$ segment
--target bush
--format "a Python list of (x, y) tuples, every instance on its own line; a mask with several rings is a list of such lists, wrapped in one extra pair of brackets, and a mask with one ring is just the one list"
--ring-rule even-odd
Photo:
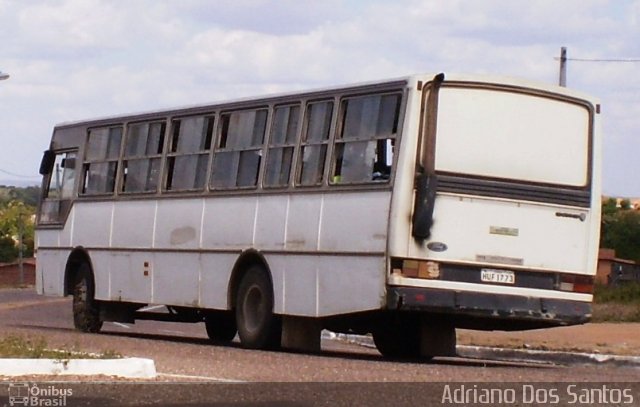
[(7, 236), (3, 236), (5, 237), (0, 237), (0, 262), (5, 263), (9, 263), (14, 261), (18, 256), (18, 250), (13, 239)]
[(627, 283), (616, 286), (596, 285), (594, 292), (594, 302), (599, 304), (608, 303), (640, 305), (640, 283)]

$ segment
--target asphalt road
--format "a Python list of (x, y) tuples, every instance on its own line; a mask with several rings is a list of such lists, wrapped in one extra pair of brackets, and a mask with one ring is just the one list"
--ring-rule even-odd
[[(78, 389), (75, 394), (96, 397), (96, 390), (110, 400), (117, 396), (120, 404), (154, 404), (159, 401), (183, 405), (188, 399), (192, 405), (214, 400), (223, 404), (244, 394), (244, 403), (232, 405), (264, 405), (275, 400), (281, 405), (308, 405), (314, 400), (326, 400), (331, 395), (344, 395), (339, 400), (352, 400), (343, 404), (336, 399), (331, 405), (429, 405), (426, 401), (441, 401), (443, 386), (449, 383), (474, 382), (467, 385), (494, 386), (506, 383), (524, 384), (537, 383), (541, 386), (553, 386), (560, 382), (640, 382), (640, 369), (594, 366), (561, 366), (450, 358), (437, 358), (430, 362), (404, 362), (386, 361), (375, 350), (326, 338), (322, 342), (322, 351), (316, 355), (279, 351), (259, 351), (242, 349), (237, 342), (227, 346), (214, 346), (208, 342), (203, 324), (184, 324), (148, 321), (140, 321), (133, 325), (106, 323), (101, 334), (85, 334), (73, 330), (70, 299), (41, 297), (29, 290), (0, 290), (0, 335), (17, 334), (30, 338), (43, 337), (50, 347), (73, 347), (80, 350), (96, 352), (114, 350), (125, 356), (147, 357), (154, 360), (159, 374), (158, 383), (142, 392), (130, 388), (131, 398), (122, 398), (122, 386), (140, 386), (133, 383), (101, 384), (99, 389)], [(432, 385), (417, 385), (410, 382), (437, 382)], [(395, 382), (384, 385), (364, 384), (368, 382)], [(229, 399), (217, 398), (226, 394)], [(305, 399), (305, 394), (316, 395)]]

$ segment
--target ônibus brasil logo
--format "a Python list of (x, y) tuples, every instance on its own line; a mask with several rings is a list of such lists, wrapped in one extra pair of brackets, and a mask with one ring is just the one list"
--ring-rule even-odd
[(16, 406), (42, 406), (61, 407), (67, 405), (67, 397), (72, 396), (73, 390), (69, 388), (61, 388), (60, 386), (50, 385), (45, 386), (41, 385), (25, 383), (9, 383), (8, 393), (9, 397), (9, 404), (11, 407)]

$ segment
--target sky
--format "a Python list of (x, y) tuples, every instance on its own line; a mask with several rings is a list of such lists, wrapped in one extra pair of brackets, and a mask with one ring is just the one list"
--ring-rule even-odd
[[(0, 81), (0, 183), (39, 183), (38, 170), (42, 152), (47, 149), (54, 125), (62, 122), (343, 84), (396, 77), (425, 72), (449, 72), (514, 76), (550, 84), (558, 83), (560, 47), (567, 47), (569, 58), (596, 60), (640, 60), (640, 0), (393, 0), (324, 0), (320, 1), (276, 0), (0, 0), (0, 71), (10, 74), (9, 80)], [(598, 97), (602, 104), (603, 132), (603, 193), (612, 196), (640, 197), (640, 62), (568, 61), (566, 86)]]

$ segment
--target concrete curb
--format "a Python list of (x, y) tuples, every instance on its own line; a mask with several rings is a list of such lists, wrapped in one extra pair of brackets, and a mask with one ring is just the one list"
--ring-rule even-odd
[(640, 367), (640, 357), (636, 356), (627, 356), (604, 354), (559, 351), (535, 350), (516, 349), (489, 347), (457, 345), (457, 354), (461, 357), (483, 359), (489, 359), (505, 361), (514, 361), (550, 363), (565, 365), (577, 365), (581, 364), (592, 365), (607, 365), (619, 367)]
[(97, 375), (114, 376), (128, 378), (153, 378), (157, 377), (154, 360), (141, 358), (103, 359), (16, 359), (0, 359), (0, 376), (48, 375)]
[[(564, 365), (577, 365), (581, 364), (594, 365), (607, 365), (621, 367), (625, 366), (630, 367), (640, 367), (640, 356), (626, 356), (605, 354), (557, 351), (501, 348), (495, 347), (457, 345), (456, 350), (457, 356), (466, 358), (477, 359), (485, 359), (516, 362), (529, 362), (546, 363)], [(376, 348), (371, 336), (353, 335), (328, 332), (327, 338), (346, 341), (370, 348)]]

